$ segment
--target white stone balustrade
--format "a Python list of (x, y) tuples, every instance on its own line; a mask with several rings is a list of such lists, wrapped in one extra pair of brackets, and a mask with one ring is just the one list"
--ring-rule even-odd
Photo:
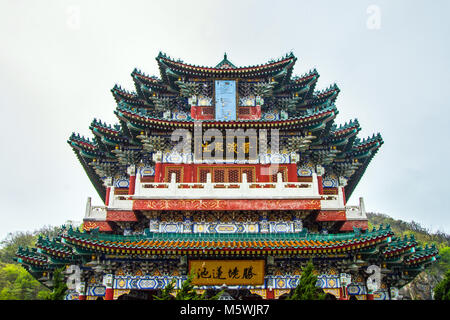
[(367, 220), (367, 217), (365, 209), (364, 200), (361, 196), (359, 199), (359, 206), (346, 206), (346, 216), (347, 220)]
[[(132, 199), (139, 199), (234, 199), (287, 199), (300, 199), (305, 198), (312, 199), (316, 198), (329, 199), (327, 200), (321, 200), (321, 208), (331, 210), (345, 210), (347, 221), (356, 221), (367, 220), (367, 217), (363, 198), (359, 198), (359, 206), (344, 206), (338, 195), (327, 196), (315, 194), (309, 189), (314, 188), (314, 178), (312, 183), (246, 183), (244, 178), (242, 184), (234, 183), (211, 183), (209, 176), (208, 183), (175, 183), (174, 177), (171, 183), (153, 183), (149, 185), (158, 186), (154, 188), (149, 188), (143, 187), (149, 183), (143, 183), (140, 187), (151, 194), (152, 191), (163, 191), (160, 193), (155, 192), (152, 196), (142, 195), (138, 196), (126, 195), (113, 195), (113, 189), (110, 198), (110, 204), (108, 208), (113, 209), (132, 210)], [(85, 220), (96, 221), (106, 221), (107, 206), (92, 206), (90, 196), (87, 201), (86, 208)], [(263, 186), (268, 185), (272, 188), (251, 188), (250, 185), (256, 185)], [(166, 187), (159, 189), (158, 187), (162, 185)], [(185, 188), (186, 184), (189, 188)]]
[(88, 197), (86, 206), (86, 210), (84, 219), (89, 220), (96, 221), (102, 221), (106, 220), (106, 217), (107, 211), (105, 206), (92, 206), (91, 203), (91, 199), (92, 198)]
[(313, 182), (283, 182), (281, 172), (278, 175), (278, 182), (273, 183), (259, 182), (248, 182), (244, 173), (241, 183), (223, 183), (211, 182), (211, 176), (208, 174), (206, 183), (176, 183), (175, 174), (171, 177), (171, 183), (141, 183), (138, 175), (136, 182), (135, 193), (131, 199), (319, 199), (320, 196), (318, 192), (317, 177), (313, 175)]
[(132, 205), (133, 205), (132, 201), (131, 196), (127, 195), (114, 195), (114, 191), (115, 187), (111, 187), (110, 198), (108, 207), (111, 208), (125, 210), (132, 210)]
[[(337, 195), (320, 195), (319, 192), (317, 175), (313, 173), (312, 178), (312, 182), (283, 182), (281, 173), (277, 173), (277, 182), (272, 183), (266, 182), (247, 182), (246, 174), (242, 174), (242, 182), (238, 183), (219, 183), (211, 181), (211, 175), (207, 173), (207, 181), (204, 183), (176, 183), (176, 174), (172, 174), (171, 182), (157, 183), (142, 183), (140, 174), (136, 175), (135, 195), (114, 195), (114, 188), (112, 185), (109, 195), (109, 204), (107, 208), (123, 210), (132, 210), (133, 200), (142, 199), (260, 199), (321, 199), (321, 210), (346, 210), (350, 220), (361, 220), (367, 219), (364, 208), (364, 203), (360, 201), (360, 206), (345, 206), (343, 192), (340, 186)], [(106, 211), (105, 207), (94, 207), (90, 205), (90, 199), (88, 199), (88, 204), (86, 210), (86, 218), (92, 220), (104, 220), (106, 217)]]
[(338, 187), (338, 194), (336, 195), (322, 195), (321, 206), (322, 209), (327, 210), (341, 210), (345, 207), (344, 200), (344, 196), (341, 187)]

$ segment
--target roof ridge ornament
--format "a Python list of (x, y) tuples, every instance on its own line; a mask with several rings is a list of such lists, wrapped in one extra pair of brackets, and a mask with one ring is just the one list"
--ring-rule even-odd
[(235, 69), (237, 68), (234, 64), (229, 61), (227, 57), (227, 53), (225, 51), (224, 53), (224, 57), (222, 61), (217, 64), (215, 68), (222, 69)]

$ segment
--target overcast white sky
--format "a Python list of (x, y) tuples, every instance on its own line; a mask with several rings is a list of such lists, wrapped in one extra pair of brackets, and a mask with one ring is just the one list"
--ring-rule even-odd
[(406, 221), (414, 220), (433, 230), (450, 232), (448, 160), (450, 156), (448, 107), (450, 95), (449, 1), (282, 1), (211, 1), (45, 1), (0, 0), (0, 103), (1, 113), (0, 164), (3, 169), (0, 187), (0, 238), (13, 231), (33, 230), (45, 225), (61, 225), (67, 220), (83, 220), (86, 197), (92, 196), (94, 204), (102, 203), (66, 141), (73, 130), (90, 137), (89, 124), (95, 116), (111, 124), (117, 122), (113, 112), (115, 105), (110, 89), (117, 83), (130, 90), (134, 90), (130, 73), (136, 67), (151, 75), (159, 75), (155, 58), (160, 50), (191, 64), (214, 66), (222, 59), (224, 51), (235, 65), (255, 65), (279, 57), (292, 50), (298, 58), (293, 74), (301, 75), (315, 66), (321, 75), (316, 89), (323, 89), (335, 81), (342, 90), (336, 102), (339, 112), (337, 123), (357, 117), (362, 127), (361, 137), (380, 132), (386, 142), (370, 165), (350, 200), (350, 204), (356, 204), (359, 196), (365, 197), (367, 211), (381, 212)]

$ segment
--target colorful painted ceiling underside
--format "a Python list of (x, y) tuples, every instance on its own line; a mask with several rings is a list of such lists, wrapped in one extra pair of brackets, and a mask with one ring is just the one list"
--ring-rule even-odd
[(110, 299), (135, 298), (152, 299), (171, 281), (175, 280), (175, 288), (180, 288), (188, 274), (194, 274), (194, 285), (212, 294), (224, 286), (238, 299), (253, 298), (274, 299), (283, 298), (299, 283), (303, 267), (312, 260), (318, 272), (318, 285), (331, 297), (338, 299), (397, 299), (399, 289), (439, 257), (436, 247), (420, 247), (413, 237), (397, 238), (388, 225), (369, 230), (363, 198), (355, 207), (346, 203), (384, 141), (379, 133), (363, 138), (357, 137), (361, 127), (355, 118), (341, 125), (334, 122), (338, 113), (335, 103), (340, 90), (336, 83), (317, 91), (318, 72), (314, 69), (300, 76), (292, 75), (296, 58), (292, 53), (261, 65), (238, 67), (229, 60), (227, 55), (214, 67), (195, 66), (160, 53), (156, 58), (160, 73), (159, 77), (147, 75), (136, 69), (131, 74), (135, 87), (135, 91), (128, 91), (117, 85), (111, 90), (116, 104), (115, 114), (119, 123), (109, 125), (95, 118), (91, 123), (92, 139), (73, 133), (68, 141), (104, 204), (95, 207), (88, 198), (82, 227), (64, 227), (54, 239), (39, 237), (35, 248), (19, 248), (16, 259), (45, 285), (52, 287), (54, 269), (65, 266), (69, 289), (67, 299)]

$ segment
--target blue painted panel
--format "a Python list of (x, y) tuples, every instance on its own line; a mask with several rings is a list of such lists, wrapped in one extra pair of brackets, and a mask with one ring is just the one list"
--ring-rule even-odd
[(216, 120), (223, 120), (227, 121), (232, 120), (236, 120), (236, 81), (232, 80), (215, 80), (215, 102)]

